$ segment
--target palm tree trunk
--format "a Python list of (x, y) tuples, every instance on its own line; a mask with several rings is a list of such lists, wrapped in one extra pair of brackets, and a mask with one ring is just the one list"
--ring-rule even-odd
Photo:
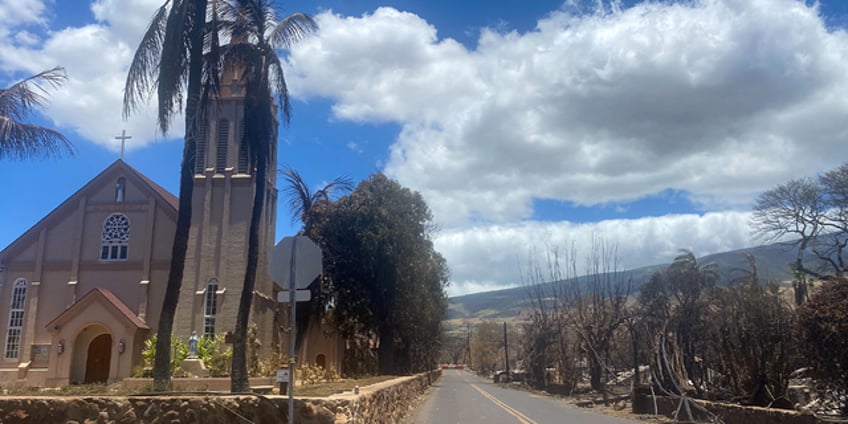
[(232, 366), (231, 377), (231, 392), (238, 393), (250, 391), (249, 381), (247, 369), (246, 340), (247, 329), (252, 303), (259, 258), (259, 228), (262, 221), (262, 213), (264, 209), (266, 184), (267, 157), (260, 157), (257, 161), (257, 166), (255, 176), (255, 193), (249, 231), (247, 261), (244, 284), (242, 289), (234, 335)]
[(171, 335), (182, 282), (192, 214), (193, 178), (196, 150), (195, 137), (197, 130), (202, 71), (203, 25), (205, 21), (207, 0), (195, 0), (194, 19), (191, 36), (188, 90), (185, 118), (185, 138), (180, 178), (178, 214), (170, 267), (162, 309), (159, 319), (153, 373), (154, 391), (165, 391), (171, 388)]

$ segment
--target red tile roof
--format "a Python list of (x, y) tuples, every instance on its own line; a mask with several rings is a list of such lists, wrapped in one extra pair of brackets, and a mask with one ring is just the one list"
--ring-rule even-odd
[(127, 164), (125, 164), (128, 168), (135, 172), (145, 183), (149, 185), (151, 189), (161, 196), (164, 200), (176, 210), (178, 209), (179, 203), (178, 197), (156, 183), (140, 172), (136, 170)]
[(110, 290), (101, 288), (96, 288), (91, 291), (96, 291), (103, 295), (106, 300), (110, 303), (134, 325), (139, 328), (149, 329), (149, 326), (139, 317), (122, 301)]
[(77, 315), (83, 311), (85, 306), (99, 299), (105, 300), (106, 304), (111, 306), (121, 315), (127, 319), (131, 324), (140, 329), (150, 329), (150, 327), (110, 290), (101, 288), (96, 288), (91, 290), (61, 313), (49, 323), (45, 327), (52, 328), (60, 322)]

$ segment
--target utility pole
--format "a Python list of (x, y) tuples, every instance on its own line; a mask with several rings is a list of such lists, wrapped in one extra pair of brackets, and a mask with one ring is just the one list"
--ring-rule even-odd
[(503, 325), (504, 336), (504, 340), (505, 362), (505, 366), (507, 382), (511, 380), (509, 364), (508, 344), (507, 333), (507, 324), (505, 321)]
[(472, 369), (472, 362), (471, 347), (470, 340), (471, 334), (470, 323), (466, 323), (467, 337), (466, 345), (467, 355), (467, 364), (469, 369)]

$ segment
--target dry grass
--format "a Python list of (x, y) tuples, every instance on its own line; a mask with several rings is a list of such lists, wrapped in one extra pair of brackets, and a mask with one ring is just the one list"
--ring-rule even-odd
[(82, 384), (80, 385), (69, 385), (57, 388), (22, 387), (0, 390), (3, 395), (12, 396), (128, 396), (147, 393), (152, 391), (148, 388), (137, 390), (124, 388), (119, 384), (108, 385), (104, 384)]
[[(143, 394), (153, 394), (152, 387), (137, 390), (127, 389), (118, 384), (111, 385), (99, 384), (84, 384), (82, 385), (70, 385), (58, 388), (25, 387), (9, 389), (0, 388), (0, 395), (13, 396), (127, 396)], [(298, 386), (295, 391), (295, 396), (312, 397), (324, 397), (348, 391), (353, 391), (355, 386), (364, 387), (373, 384), (397, 378), (397, 376), (375, 376), (357, 379), (348, 379)], [(276, 386), (273, 393), (277, 393)]]
[(397, 378), (397, 376), (392, 376), (376, 376), (357, 379), (347, 379), (300, 386), (296, 387), (295, 392), (295, 396), (314, 397), (324, 397), (348, 391), (352, 391), (356, 385), (362, 387)]

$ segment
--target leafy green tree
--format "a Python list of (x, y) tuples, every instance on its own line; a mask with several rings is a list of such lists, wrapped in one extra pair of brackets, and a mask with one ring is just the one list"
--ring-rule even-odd
[[(293, 169), (284, 169), (279, 171), (285, 180), (283, 191), (288, 197), (289, 209), (292, 215), (292, 223), (300, 221), (302, 226), (298, 234), (305, 235), (311, 233), (314, 214), (313, 210), (323, 203), (335, 201), (335, 194), (353, 191), (353, 184), (350, 179), (342, 177), (337, 178), (318, 189), (313, 191), (299, 173)], [(308, 314), (319, 319), (323, 318), (327, 311), (323, 305), (330, 301), (331, 295), (325, 290), (319, 290), (314, 291), (315, 301), (307, 303)], [(297, 319), (296, 323), (297, 327), (295, 346), (299, 349), (310, 321), (309, 319)], [(367, 351), (360, 351), (359, 346), (351, 345), (357, 350), (356, 354), (347, 355), (347, 359), (355, 362), (362, 352), (363, 355)], [(353, 375), (366, 374), (357, 369), (358, 365), (345, 368)]]
[(55, 130), (41, 126), (30, 124), (27, 117), (32, 114), (33, 110), (44, 109), (46, 103), (45, 90), (42, 84), (54, 87), (61, 85), (66, 79), (64, 68), (57, 67), (28, 77), (6, 88), (0, 89), (0, 159), (25, 159), (40, 156), (50, 156), (62, 154), (73, 154), (74, 150), (65, 136)]
[(379, 338), (378, 371), (382, 374), (401, 374), (424, 369), (436, 364), (439, 346), (440, 323), (447, 309), (447, 299), (444, 291), (448, 277), (447, 265), (439, 253), (435, 251), (430, 236), (432, 230), (431, 213), (421, 196), (378, 172), (365, 180), (350, 194), (333, 203), (324, 202), (316, 208), (311, 238), (320, 244), (324, 252), (324, 272), (327, 289), (334, 295), (332, 317), (344, 337), (374, 333)]
[(441, 347), (442, 320), (447, 312), (447, 299), (444, 289), (449, 278), (448, 267), (444, 258), (433, 249), (432, 243), (427, 242), (417, 254), (403, 271), (402, 279), (405, 283), (398, 295), (398, 302), (395, 307), (395, 319), (397, 324), (396, 345), (397, 354), (395, 367), (398, 372), (419, 372), (435, 368)]
[[(215, 14), (211, 13), (212, 21), (207, 26), (207, 6), (216, 4), (218, 0), (167, 0), (156, 12), (136, 51), (128, 72), (124, 91), (123, 108), (125, 117), (136, 111), (147, 99), (155, 86), (157, 97), (159, 128), (164, 135), (168, 132), (173, 116), (183, 111), (182, 106), (184, 100), (185, 134), (180, 179), (178, 214), (167, 283), (158, 325), (158, 334), (172, 334), (174, 316), (178, 303), (182, 281), (192, 213), (193, 176), (195, 163), (198, 123), (202, 118), (202, 96), (204, 66), (218, 62), (204, 60), (204, 35), (209, 35), (210, 55), (217, 52), (217, 32), (214, 28)], [(171, 353), (171, 337), (162, 337), (157, 339), (153, 374), (155, 391), (169, 390), (171, 383), (170, 357)], [(206, 72), (211, 79), (206, 80), (207, 85), (214, 86), (217, 72)]]
[(260, 251), (259, 247), (260, 229), (266, 204), (268, 177), (268, 165), (276, 151), (277, 135), (277, 107), (275, 99), (280, 106), (285, 123), (290, 119), (291, 109), (282, 65), (276, 49), (286, 48), (317, 28), (315, 22), (306, 14), (296, 13), (278, 21), (270, 2), (266, 0), (239, 0), (232, 3), (224, 2), (220, 5), (224, 26), (231, 33), (232, 43), (222, 50), (223, 63), (231, 63), (240, 68), (246, 88), (244, 110), (244, 140), (248, 155), (248, 161), (254, 171), (254, 197), (249, 227), (247, 261), (245, 275), (234, 332), (232, 379), (232, 392), (249, 392), (246, 337), (253, 297)]
[[(353, 183), (349, 178), (339, 177), (321, 187), (313, 191), (297, 170), (291, 169), (285, 169), (278, 172), (283, 175), (285, 182), (283, 189), (287, 196), (293, 223), (300, 221), (302, 225), (299, 235), (307, 235), (311, 233), (315, 217), (315, 212), (322, 204), (334, 201), (336, 194), (350, 192), (353, 188)], [(359, 344), (351, 342), (349, 354), (345, 355), (346, 365), (344, 369), (352, 375), (363, 375), (368, 374), (367, 370), (362, 369), (364, 365), (360, 362), (369, 358), (367, 347), (363, 349)], [(329, 311), (324, 305), (331, 301), (333, 295), (326, 290), (317, 290), (314, 294), (315, 300), (307, 304), (308, 314), (323, 318)], [(308, 320), (302, 319), (297, 322), (297, 336), (296, 345), (300, 346), (306, 331)]]

